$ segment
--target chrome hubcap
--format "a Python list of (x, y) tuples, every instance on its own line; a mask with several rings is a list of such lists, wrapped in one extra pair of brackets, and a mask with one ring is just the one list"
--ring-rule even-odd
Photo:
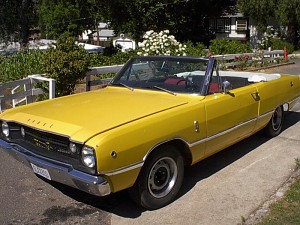
[(172, 189), (174, 187), (178, 172), (176, 163), (172, 158), (168, 157), (165, 157), (160, 159), (152, 166), (148, 179), (148, 188), (151, 195), (157, 198), (161, 198), (167, 195)]

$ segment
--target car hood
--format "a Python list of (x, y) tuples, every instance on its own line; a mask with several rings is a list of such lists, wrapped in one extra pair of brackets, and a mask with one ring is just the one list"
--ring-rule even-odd
[(176, 96), (165, 92), (138, 90), (132, 91), (126, 88), (116, 87), (109, 87), (95, 91), (63, 97), (16, 108), (8, 111), (1, 117), (6, 120), (15, 121), (35, 128), (65, 135), (76, 141), (84, 142), (95, 135), (142, 118), (176, 107), (183, 105), (188, 103), (188, 97), (177, 95)]

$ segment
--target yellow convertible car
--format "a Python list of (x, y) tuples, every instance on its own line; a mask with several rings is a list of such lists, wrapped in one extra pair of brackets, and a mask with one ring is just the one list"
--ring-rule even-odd
[(131, 196), (139, 204), (148, 209), (156, 209), (164, 206), (175, 200), (183, 181), (185, 166), (192, 165), (217, 152), (247, 137), (260, 130), (272, 138), (281, 132), (284, 119), (284, 112), (290, 110), (300, 98), (300, 77), (276, 74), (266, 74), (251, 72), (219, 71), (216, 60), (211, 58), (157, 56), (155, 57), (137, 57), (129, 60), (111, 82), (104, 88), (98, 90), (31, 104), (6, 111), (0, 115), (1, 130), (0, 145), (12, 156), (32, 168), (33, 172), (48, 179), (68, 185), (97, 196), (102, 196), (125, 189), (130, 189)]

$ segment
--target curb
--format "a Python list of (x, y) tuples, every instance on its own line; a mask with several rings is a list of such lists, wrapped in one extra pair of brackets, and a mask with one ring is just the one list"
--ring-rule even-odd
[(270, 206), (277, 202), (279, 200), (283, 198), (285, 194), (289, 189), (291, 185), (295, 183), (300, 177), (300, 169), (295, 168), (289, 178), (274, 192), (272, 194), (269, 199), (265, 202), (264, 202), (255, 210), (249, 216), (244, 222), (243, 225), (254, 225), (258, 223), (262, 222), (263, 219), (269, 215), (270, 211)]

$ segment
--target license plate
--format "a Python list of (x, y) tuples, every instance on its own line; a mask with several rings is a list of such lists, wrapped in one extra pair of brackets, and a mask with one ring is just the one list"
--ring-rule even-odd
[(31, 163), (31, 165), (33, 169), (34, 173), (35, 173), (49, 180), (51, 180), (50, 174), (49, 174), (48, 170), (37, 166)]

